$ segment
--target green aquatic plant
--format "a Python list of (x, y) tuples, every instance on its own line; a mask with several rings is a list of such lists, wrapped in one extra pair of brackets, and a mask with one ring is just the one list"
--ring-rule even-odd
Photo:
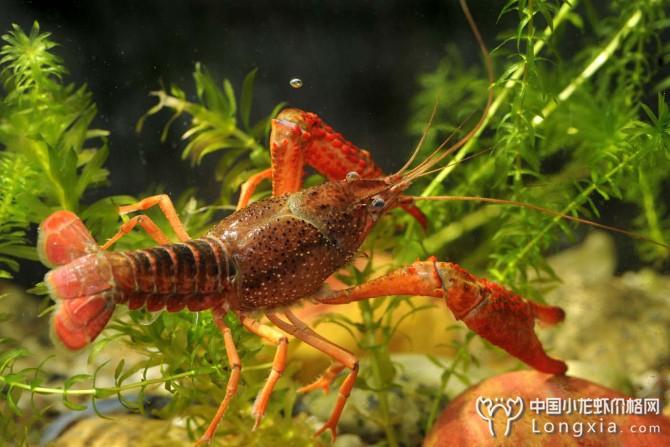
[[(129, 196), (107, 197), (89, 205), (82, 199), (88, 187), (104, 184), (108, 173), (102, 166), (108, 154), (106, 131), (89, 128), (96, 110), (87, 88), (65, 84), (66, 70), (60, 58), (52, 52), (56, 45), (36, 24), (28, 36), (17, 26), (3, 38), (7, 44), (0, 49), (4, 92), (0, 106), (0, 187), (0, 261), (7, 270), (0, 271), (3, 276), (18, 268), (17, 259), (38, 260), (33, 241), (28, 241), (26, 231), (56, 209), (69, 209), (80, 214), (99, 241), (115, 234), (119, 224), (116, 206), (135, 201)], [(0, 443), (13, 441), (18, 445), (35, 443), (36, 430), (44, 421), (44, 403), (35, 403), (35, 395), (56, 396), (69, 410), (84, 410), (89, 404), (97, 412), (97, 400), (116, 396), (129, 410), (144, 412), (144, 395), (161, 387), (172, 395), (170, 403), (160, 411), (163, 417), (182, 416), (194, 438), (202, 433), (224, 395), (229, 372), (222, 337), (208, 314), (181, 313), (152, 316), (144, 311), (133, 311), (118, 316), (109, 329), (90, 349), (89, 360), (94, 372), (72, 375), (60, 384), (51, 384), (44, 367), (51, 358), (37, 360), (20, 342), (11, 338), (0, 338)], [(248, 405), (260, 388), (270, 367), (259, 341), (242, 329), (236, 320), (228, 318), (242, 359), (246, 363), (242, 387), (218, 433), (221, 438), (234, 437), (234, 443), (263, 444), (270, 438), (294, 445), (310, 445), (312, 430), (303, 418), (293, 419), (291, 414), (296, 386), (288, 380), (278, 382), (276, 394), (284, 397), (285, 406), (272, 406), (261, 430), (251, 432), (252, 418)], [(265, 134), (266, 120), (250, 125), (249, 118), (253, 72), (245, 80), (240, 106), (244, 131), (234, 122), (235, 100), (230, 82), (225, 83), (225, 92), (215, 86), (211, 77), (198, 65), (195, 75), (201, 97), (208, 107), (184, 103), (186, 111), (200, 116), (200, 130), (191, 132), (197, 142), (188, 147), (188, 153), (205, 155), (215, 149), (203, 141), (213, 138), (239, 138), (239, 148), (258, 149), (261, 145), (252, 138)], [(211, 225), (212, 214), (219, 208), (232, 206), (223, 196), (219, 206), (201, 207), (188, 190), (175, 203), (190, 234), (199, 234)], [(133, 348), (134, 360), (119, 359), (114, 366), (98, 360), (98, 356), (120, 339)], [(150, 243), (146, 235), (135, 231), (117, 244), (121, 248), (137, 248)], [(97, 386), (101, 372), (105, 367), (113, 369), (115, 386)], [(226, 132), (207, 129), (208, 119), (224, 127)], [(165, 106), (175, 104), (177, 97), (161, 97)], [(225, 182), (222, 195), (233, 189)], [(11, 320), (12, 315), (1, 315), (3, 321)], [(100, 141), (99, 148), (90, 147)]]
[(0, 235), (0, 275), (8, 277), (9, 271), (18, 269), (17, 259), (36, 260), (36, 252), (26, 239), (25, 231), (29, 224), (39, 222), (53, 210), (59, 208), (80, 211), (80, 199), (88, 188), (105, 183), (108, 173), (102, 166), (108, 154), (107, 131), (89, 128), (97, 111), (86, 86), (77, 87), (63, 82), (66, 71), (60, 58), (51, 52), (54, 45), (48, 33), (41, 33), (36, 22), (28, 35), (17, 26), (1, 38), (6, 42), (0, 51), (0, 73), (3, 89), (0, 105)]
[[(32, 224), (38, 223), (53, 210), (62, 208), (79, 211), (81, 198), (87, 189), (105, 182), (108, 173), (102, 166), (107, 156), (106, 131), (89, 128), (96, 111), (86, 86), (77, 87), (63, 83), (66, 71), (62, 61), (51, 51), (55, 46), (48, 33), (40, 33), (39, 25), (35, 22), (29, 35), (16, 26), (1, 38), (5, 43), (0, 50), (0, 78), (2, 85), (0, 105), (0, 277), (8, 278), (18, 269), (20, 260), (37, 260), (34, 242), (28, 240), (26, 233)], [(13, 387), (14, 382), (28, 385), (28, 392), (40, 384), (40, 367), (16, 369), (15, 364), (29, 354), (16, 340), (2, 337), (0, 341), (0, 377), (2, 392), (0, 400), (0, 439), (28, 443), (29, 425), (42, 418), (43, 408), (30, 412), (21, 411), (18, 404), (25, 389)], [(7, 324), (12, 315), (3, 315), (1, 320)]]
[[(665, 246), (640, 241), (636, 246), (643, 261), (666, 265), (670, 257), (670, 216), (666, 199), (670, 168), (670, 116), (666, 99), (658, 86), (652, 105), (644, 104), (655, 84), (667, 86), (667, 80), (657, 79), (658, 61), (667, 59), (668, 47), (661, 44), (660, 33), (669, 26), (667, 9), (659, 2), (613, 2), (607, 10), (598, 11), (587, 1), (581, 13), (576, 2), (508, 1), (500, 16), (516, 14), (519, 26), (505, 35), (492, 54), (500, 75), (494, 84), (495, 100), (483, 119), (485, 124), (468, 143), (455, 153), (441, 171), (413, 187), (422, 196), (477, 196), (507, 199), (547, 207), (566, 215), (597, 218), (610, 200), (632, 204), (639, 215), (625, 225)], [(546, 254), (574, 238), (575, 228), (562, 218), (521, 207), (493, 205), (476, 201), (419, 203), (429, 218), (431, 229), (426, 235), (409, 219), (402, 243), (393, 242), (382, 248), (400, 265), (431, 255), (458, 262), (473, 271), (488, 270), (491, 277), (529, 297), (541, 299), (541, 292), (558, 280), (546, 261)], [(453, 142), (470, 129), (488, 89), (484, 71), (466, 67), (458, 50), (451, 46), (435, 71), (419, 76), (420, 90), (414, 100), (410, 129), (418, 137), (423, 134), (437, 101), (437, 113), (424, 140), (423, 151), (426, 155), (450, 134)], [(389, 324), (383, 324), (396, 299), (378, 299), (360, 306), (364, 322), (380, 322), (370, 326), (336, 318), (332, 319), (362, 333), (360, 340), (366, 340), (373, 367), (386, 373), (375, 375), (381, 403), (393, 387), (395, 374), (388, 350), (378, 349), (388, 343)], [(473, 359), (469, 350), (456, 348), (456, 359), (445, 371), (444, 381), (453, 376), (466, 378)], [(384, 427), (389, 445), (398, 445), (394, 424), (381, 404), (380, 424)], [(579, 30), (580, 51), (564, 50), (564, 41)], [(437, 393), (429, 426), (442, 397)], [(394, 241), (394, 235), (386, 232), (381, 238)]]
[[(668, 26), (667, 11), (660, 2), (614, 2), (605, 10), (597, 10), (587, 1), (580, 12), (578, 2), (509, 2), (500, 14), (518, 14), (519, 27), (507, 35), (492, 54), (501, 74), (495, 85), (496, 99), (487, 113), (483, 130), (452, 157), (454, 161), (421, 187), (421, 195), (464, 195), (503, 198), (549, 207), (566, 215), (599, 218), (599, 210), (610, 199), (631, 203), (641, 217), (627, 224), (636, 231), (666, 245), (670, 238), (670, 218), (663, 194), (669, 165), (667, 100), (661, 91), (652, 105), (645, 105), (659, 68), (657, 61), (665, 59), (667, 50), (659, 40), (660, 33)], [(495, 279), (524, 293), (535, 294), (528, 273), (534, 270), (533, 282), (549, 280), (553, 276), (545, 261), (547, 252), (575, 231), (561, 218), (518, 207), (497, 207), (483, 203), (443, 204), (426, 205), (436, 230), (424, 243), (431, 254), (443, 252), (480, 268), (486, 268)], [(459, 104), (459, 108), (441, 107), (425, 146), (432, 147), (456, 124), (479, 107), (471, 99), (483, 96), (482, 74), (463, 69), (459, 55), (453, 48), (438, 70), (420, 77), (421, 91), (415, 99), (411, 130), (421, 132), (437, 97), (447, 104)], [(646, 261), (667, 262), (670, 254), (665, 247), (640, 242), (637, 246)], [(578, 51), (566, 50), (563, 42), (578, 33), (580, 45)], [(469, 161), (457, 162), (483, 149), (487, 152)], [(456, 255), (465, 244), (468, 248), (466, 257)], [(470, 85), (468, 89), (447, 88), (451, 85)]]
[(254, 173), (270, 165), (269, 152), (264, 143), (269, 131), (270, 120), (284, 105), (278, 104), (269, 115), (255, 123), (250, 123), (251, 108), (256, 69), (252, 70), (244, 79), (238, 104), (231, 83), (226, 78), (220, 88), (210, 73), (198, 62), (193, 75), (197, 98), (193, 101), (188, 100), (183, 89), (175, 85), (168, 90), (155, 91), (151, 94), (158, 98), (158, 102), (138, 123), (138, 131), (141, 129), (146, 118), (165, 109), (170, 110), (174, 113), (166, 124), (161, 138), (165, 140), (172, 125), (178, 117), (186, 116), (190, 122), (188, 128), (183, 134), (181, 138), (187, 142), (182, 154), (183, 159), (190, 159), (193, 164), (200, 164), (205, 157), (211, 154), (218, 154), (216, 177), (221, 184), (220, 205), (230, 206), (242, 183)]

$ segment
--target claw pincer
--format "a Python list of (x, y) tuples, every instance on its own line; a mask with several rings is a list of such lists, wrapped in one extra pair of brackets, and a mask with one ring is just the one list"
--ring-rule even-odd
[(544, 305), (527, 300), (500, 285), (482, 278), (476, 278), (456, 264), (441, 262), (435, 262), (435, 268), (443, 282), (441, 287), (445, 292), (447, 305), (457, 319), (463, 321), (471, 330), (539, 371), (554, 374), (564, 374), (568, 366), (563, 362), (552, 358), (547, 355), (534, 331), (535, 318), (548, 325), (552, 325), (562, 321), (565, 316), (564, 311), (558, 307)]

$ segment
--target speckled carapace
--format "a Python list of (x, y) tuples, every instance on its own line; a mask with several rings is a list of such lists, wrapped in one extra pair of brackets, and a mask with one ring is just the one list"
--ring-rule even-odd
[(274, 308), (291, 304), (297, 300), (312, 295), (322, 287), (324, 280), (348, 262), (356, 252), (381, 210), (372, 208), (371, 203), (377, 192), (388, 189), (389, 185), (380, 180), (355, 179), (327, 183), (292, 194), (280, 196), (254, 203), (225, 219), (213, 228), (207, 235), (211, 238), (218, 238), (230, 254), (227, 260), (235, 266), (236, 275), (231, 279), (233, 286), (227, 293), (227, 300), (233, 309), (247, 311)]

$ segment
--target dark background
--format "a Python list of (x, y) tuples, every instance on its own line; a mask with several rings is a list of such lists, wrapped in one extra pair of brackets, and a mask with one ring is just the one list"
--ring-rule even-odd
[[(194, 98), (192, 74), (195, 62), (202, 62), (217, 79), (229, 78), (238, 95), (244, 75), (258, 67), (251, 122), (270, 113), (276, 104), (285, 101), (294, 106), (317, 113), (358, 146), (369, 149), (381, 167), (388, 172), (401, 166), (416, 141), (408, 134), (407, 123), (412, 114), (410, 100), (418, 91), (417, 76), (434, 70), (449, 45), (456, 45), (468, 65), (484, 70), (478, 47), (457, 0), (317, 1), (245, 1), (219, 0), (169, 1), (56, 1), (0, 0), (0, 32), (4, 33), (16, 22), (28, 33), (35, 19), (61, 45), (57, 50), (71, 73), (68, 82), (88, 84), (100, 112), (93, 126), (111, 131), (109, 161), (110, 185), (86, 197), (87, 201), (114, 194), (144, 195), (158, 187), (175, 197), (189, 187), (197, 187), (199, 197), (209, 201), (220, 191), (213, 174), (213, 162), (194, 168), (180, 158), (184, 145), (178, 123), (173, 127), (166, 143), (160, 143), (160, 133), (170, 114), (149, 117), (141, 134), (134, 132), (138, 119), (157, 102), (148, 93), (175, 83)], [(497, 0), (470, 0), (470, 8), (489, 48), (499, 43), (500, 34), (516, 27), (519, 18), (513, 13), (497, 18), (504, 2)], [(599, 222), (631, 229), (636, 205), (613, 201), (602, 207)], [(633, 253), (633, 239), (615, 234), (619, 248), (619, 271), (639, 268), (640, 260)], [(569, 53), (582, 42), (581, 32), (572, 27), (573, 39), (561, 39), (561, 52)], [(645, 101), (655, 109), (656, 93), (650, 88)], [(303, 87), (295, 90), (288, 83), (295, 76), (303, 80)], [(656, 79), (670, 75), (670, 64), (664, 65)], [(591, 2), (597, 11), (607, 9), (607, 2)]]
[[(109, 167), (111, 184), (102, 194), (139, 194), (156, 184), (164, 185), (166, 192), (176, 195), (188, 187), (197, 186), (201, 195), (208, 196), (219, 191), (209, 166), (192, 169), (180, 158), (182, 145), (178, 125), (172, 131), (168, 142), (161, 145), (159, 135), (170, 114), (149, 118), (141, 134), (134, 132), (135, 123), (156, 102), (147, 93), (173, 83), (194, 95), (192, 72), (196, 61), (202, 62), (217, 79), (229, 78), (238, 94), (245, 74), (257, 66), (258, 71), (251, 119), (266, 116), (279, 101), (317, 113), (360, 147), (369, 148), (380, 165), (387, 170), (399, 167), (415, 141), (407, 133), (411, 97), (418, 91), (416, 79), (420, 73), (433, 70), (445, 53), (446, 44), (459, 45), (470, 64), (482, 64), (478, 48), (457, 1), (283, 1), (279, 2), (251, 1), (50, 1), (0, 0), (0, 29), (4, 33), (15, 22), (28, 32), (34, 19), (39, 21), (42, 30), (51, 32), (75, 84), (88, 83), (100, 112), (93, 125), (111, 131)], [(497, 33), (512, 23), (496, 23), (500, 2), (472, 2), (473, 13), (486, 41), (493, 45)], [(289, 79), (300, 77), (305, 85), (300, 89), (290, 88)], [(505, 21), (515, 21), (516, 17), (509, 15)]]

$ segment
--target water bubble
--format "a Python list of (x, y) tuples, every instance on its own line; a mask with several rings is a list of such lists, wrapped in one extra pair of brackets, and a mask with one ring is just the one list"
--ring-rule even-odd
[(291, 79), (289, 83), (290, 83), (291, 87), (298, 89), (302, 87), (303, 85), (303, 81), (299, 78), (295, 78)]

